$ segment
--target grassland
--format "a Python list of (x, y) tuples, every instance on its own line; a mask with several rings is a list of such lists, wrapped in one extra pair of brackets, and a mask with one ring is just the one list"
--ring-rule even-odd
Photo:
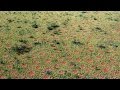
[(17, 12), (13, 11), (8, 11), (2, 12), (1, 10), (0, 15), (0, 79), (120, 79), (120, 12), (116, 11), (112, 12), (112, 11), (84, 11), (68, 11), (64, 12), (56, 11), (48, 11), (42, 12), (34, 11), (26, 11), (22, 12), (18, 11)]

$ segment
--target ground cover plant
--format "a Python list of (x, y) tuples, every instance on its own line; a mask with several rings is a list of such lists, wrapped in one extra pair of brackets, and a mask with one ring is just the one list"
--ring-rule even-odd
[(1, 11), (0, 14), (0, 79), (120, 79), (120, 12), (118, 11), (61, 11)]

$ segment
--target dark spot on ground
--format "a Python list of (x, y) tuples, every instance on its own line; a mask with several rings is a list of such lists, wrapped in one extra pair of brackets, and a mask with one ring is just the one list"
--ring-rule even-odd
[(52, 75), (53, 72), (51, 70), (47, 70), (46, 73), (48, 75)]
[(71, 42), (74, 44), (77, 45), (85, 45), (83, 43), (77, 40), (75, 40)]
[(54, 31), (54, 34), (59, 35), (62, 33), (59, 31)]
[(56, 40), (53, 40), (53, 42), (54, 44), (58, 44), (59, 46), (60, 42)]
[(34, 36), (30, 36), (29, 38), (34, 38)]
[(96, 69), (97, 71), (101, 69), (97, 67), (95, 67), (95, 71)]
[(76, 67), (77, 66), (75, 62), (70, 62), (70, 66), (72, 66)]
[(94, 20), (97, 20), (97, 18), (94, 18)]
[(7, 19), (9, 23), (13, 22), (15, 20), (9, 19)]
[(17, 59), (16, 62), (16, 64), (20, 64), (20, 60)]
[(115, 47), (118, 47), (116, 44)]
[(45, 32), (42, 34), (47, 34)]
[(20, 26), (16, 27), (19, 28), (23, 28)]
[(25, 40), (21, 40), (23, 39), (19, 40), (19, 42), (21, 42), (25, 44), (29, 41)]
[(38, 28), (38, 25), (37, 24), (33, 24), (32, 27), (34, 28)]
[(113, 44), (115, 43), (111, 43), (110, 46), (117, 48), (119, 46), (115, 44)]
[(88, 13), (86, 11), (82, 11), (81, 13)]
[(99, 27), (94, 28), (97, 30), (95, 31), (102, 32), (104, 31)]
[(42, 45), (42, 43), (40, 42), (35, 42), (34, 45)]
[(49, 31), (50, 30), (53, 30), (59, 27), (60, 27), (60, 26), (54, 23), (53, 23), (47, 27)]
[(33, 47), (30, 47), (26, 45), (17, 45), (19, 46), (12, 47), (12, 50), (16, 52), (18, 55), (30, 52), (32, 48)]
[(79, 79), (80, 77), (80, 76), (76, 74), (74, 75), (75, 79)]
[(99, 45), (98, 47), (102, 49), (103, 49), (107, 48), (103, 45)]
[(69, 77), (70, 78), (72, 74), (70, 72), (66, 71), (65, 72), (65, 76)]
[(1, 58), (0, 60), (0, 64), (6, 65), (4, 64), (6, 64), (5, 61), (4, 62)]

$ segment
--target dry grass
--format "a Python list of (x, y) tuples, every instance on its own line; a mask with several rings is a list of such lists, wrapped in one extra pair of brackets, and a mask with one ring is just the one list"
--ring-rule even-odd
[(119, 79), (120, 77), (120, 12), (113, 12), (93, 11), (85, 12), (81, 11), (73, 12), (75, 11), (69, 12), (63, 12), (57, 11), (51, 12), (44, 11), (46, 12), (35, 12), (31, 11), (27, 12), (2, 12), (1, 10), (0, 15), (0, 79), (57, 79), (69, 79), (67, 78), (76, 79), (110, 79), (114, 78)]

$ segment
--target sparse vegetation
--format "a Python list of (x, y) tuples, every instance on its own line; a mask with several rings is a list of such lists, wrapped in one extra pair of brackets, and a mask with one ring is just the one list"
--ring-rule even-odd
[(120, 35), (120, 15), (119, 11), (89, 11), (51, 11), (53, 12), (45, 11), (44, 12), (38, 11), (1, 11), (0, 14), (0, 79), (34, 79), (38, 78), (43, 79), (114, 79), (112, 78), (120, 79)]

